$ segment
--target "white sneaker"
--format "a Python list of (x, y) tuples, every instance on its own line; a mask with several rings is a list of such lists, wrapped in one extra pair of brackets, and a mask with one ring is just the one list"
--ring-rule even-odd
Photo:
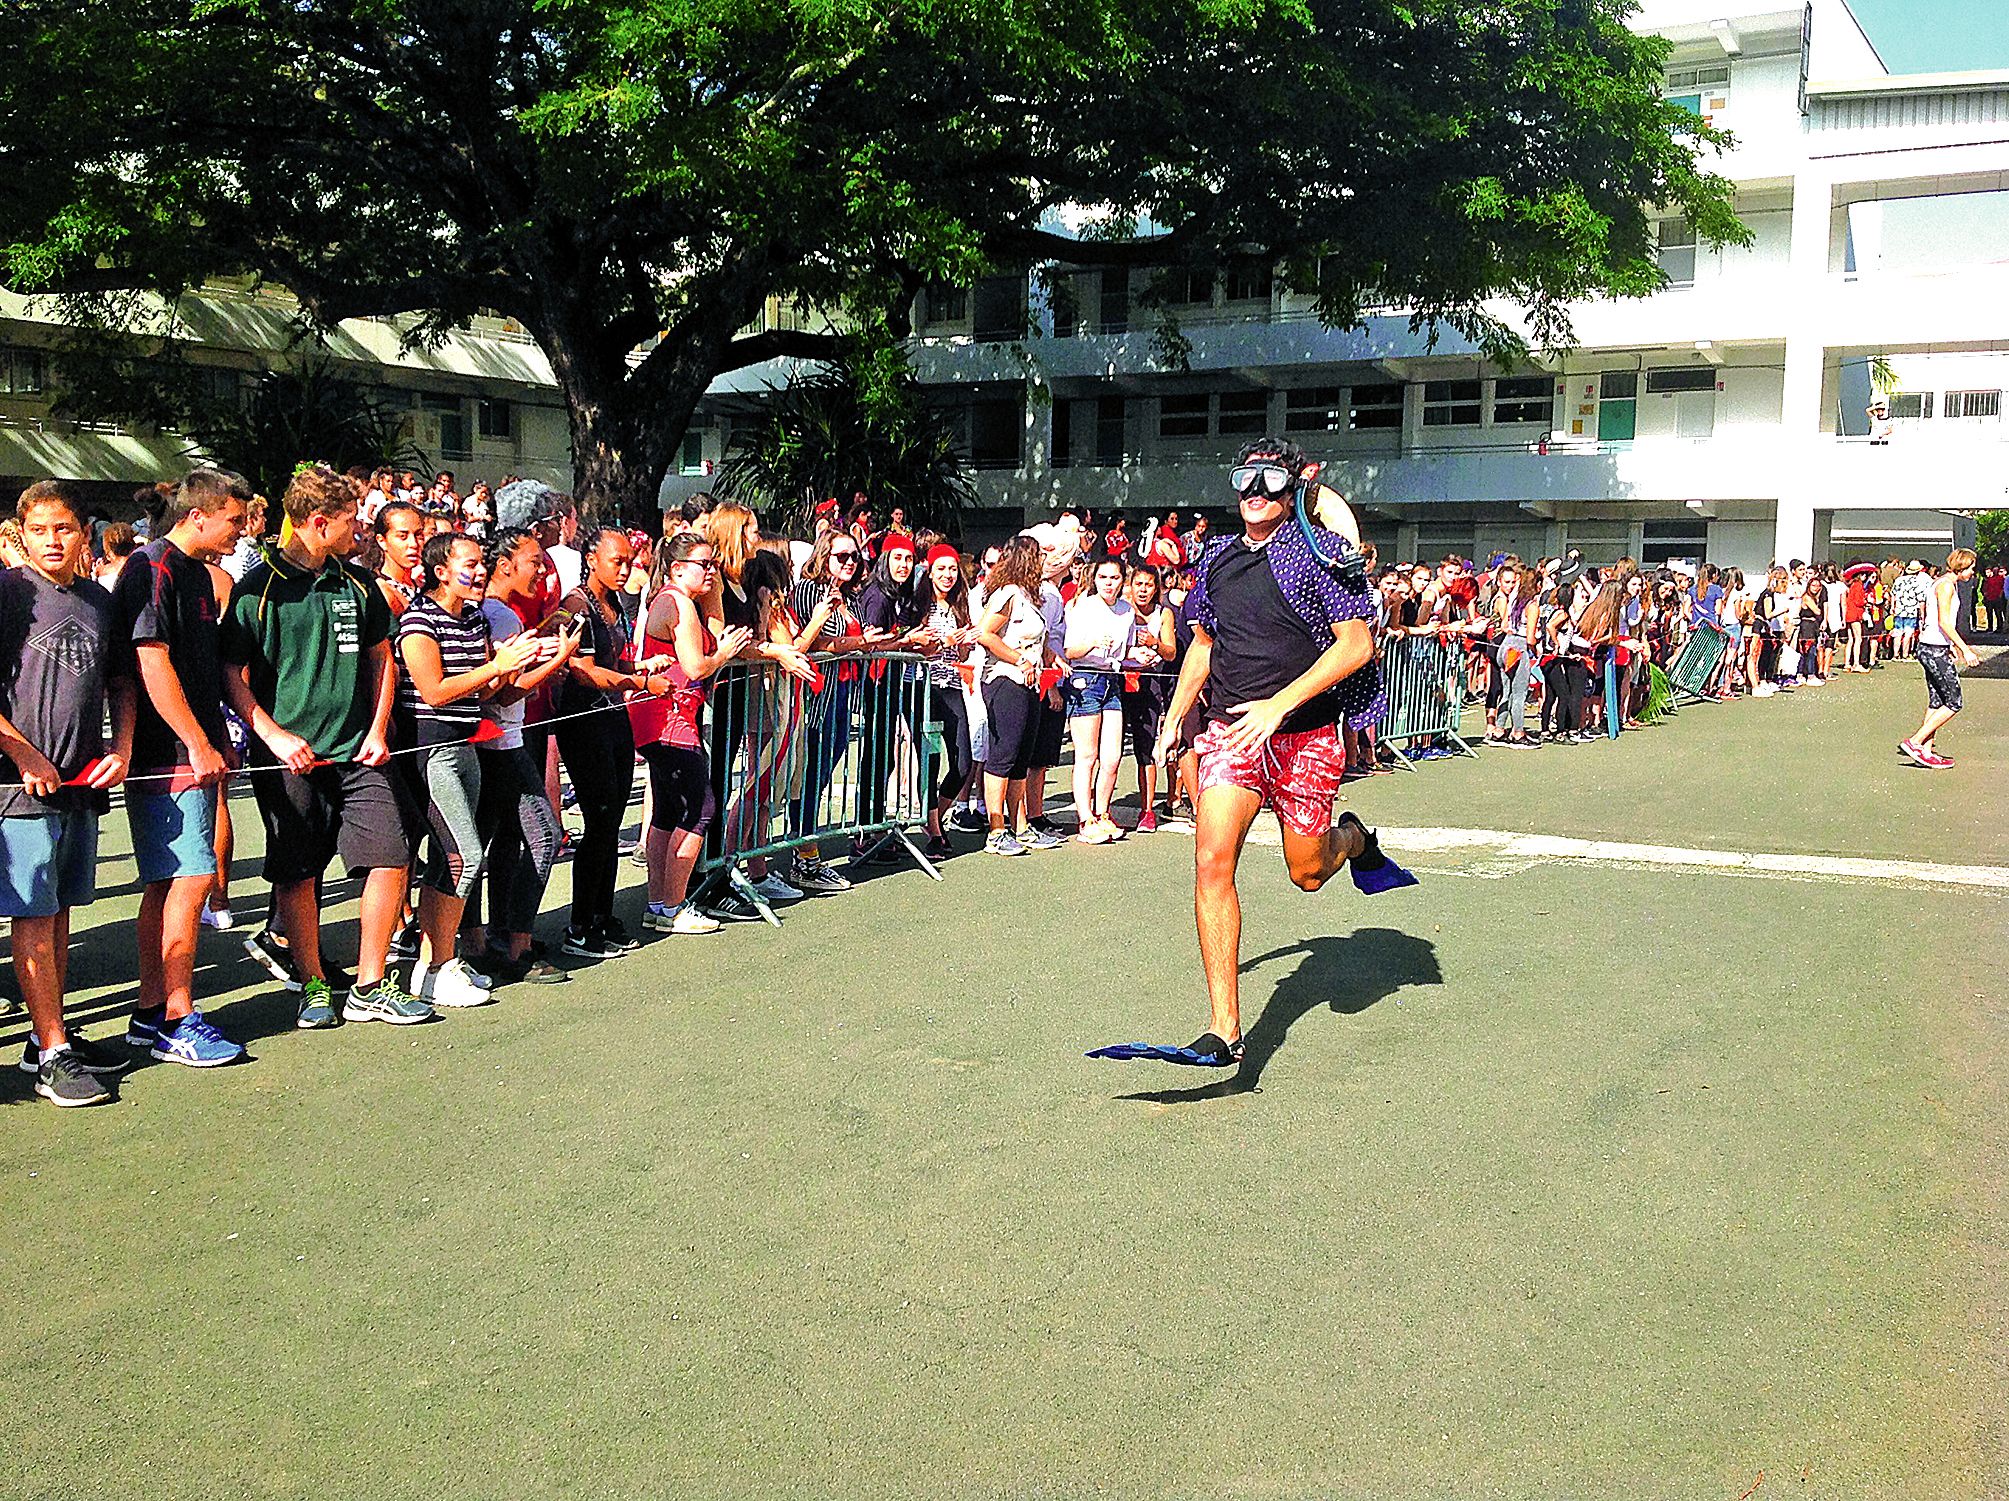
[(201, 910), (200, 918), (203, 925), (219, 931), (227, 931), (236, 927), (233, 911), (229, 907), (213, 908), (206, 905)]
[(760, 880), (752, 883), (753, 889), (771, 903), (800, 900), (804, 892), (771, 872)]
[(674, 910), (667, 931), (680, 935), (704, 935), (718, 932), (723, 927), (720, 921), (705, 914), (692, 904), (687, 902)]
[(437, 1009), (463, 1009), (481, 1006), (494, 1000), (489, 991), (464, 961), (457, 957), (433, 969), (421, 962), (414, 964), (411, 992)]

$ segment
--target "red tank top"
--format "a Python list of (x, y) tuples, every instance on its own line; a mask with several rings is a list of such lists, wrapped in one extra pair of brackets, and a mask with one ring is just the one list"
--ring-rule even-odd
[[(689, 748), (703, 746), (700, 721), (707, 698), (706, 681), (690, 679), (676, 659), (675, 643), (648, 632), (645, 623), (641, 632), (642, 656), (668, 655), (672, 661), (664, 673), (672, 685), (668, 694), (661, 698), (639, 697), (630, 701), (629, 711), (636, 744), (658, 743)], [(708, 654), (716, 649), (716, 639), (700, 614), (699, 623), (703, 651)], [(687, 596), (677, 593), (679, 619), (684, 608), (696, 608)]]

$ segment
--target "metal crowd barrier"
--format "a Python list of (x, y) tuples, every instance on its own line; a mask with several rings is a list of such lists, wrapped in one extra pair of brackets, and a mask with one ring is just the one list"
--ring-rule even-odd
[(1703, 701), (1712, 697), (1710, 688), (1722, 663), (1729, 639), (1721, 628), (1709, 621), (1696, 624), (1666, 674), (1674, 691), (1674, 702), (1678, 705), (1684, 697), (1693, 701)]
[(868, 855), (896, 842), (934, 879), (942, 877), (907, 832), (926, 820), (943, 745), (923, 659), (913, 654), (879, 654), (868, 657), (816, 657), (821, 684), (807, 685), (771, 663), (733, 662), (712, 678), (707, 728), (711, 776), (719, 807), (691, 881), (696, 894), (729, 884), (776, 927), (781, 921), (741, 868), (748, 859), (793, 855), (808, 846), (864, 840)]
[(1446, 639), (1429, 636), (1394, 637), (1383, 644), (1381, 663), (1388, 708), (1377, 738), (1393, 752), (1399, 765), (1412, 769), (1419, 752), (1403, 742), (1417, 740), (1447, 740), (1457, 753), (1476, 756), (1476, 751), (1460, 734), (1467, 697), (1466, 652)]

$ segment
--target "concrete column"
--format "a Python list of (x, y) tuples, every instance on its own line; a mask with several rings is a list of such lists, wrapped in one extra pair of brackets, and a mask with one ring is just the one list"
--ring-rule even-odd
[(1409, 519), (1397, 523), (1394, 557), (1382, 561), (1390, 563), (1407, 563), (1416, 561), (1419, 542), (1419, 533), (1417, 524)]
[(1829, 441), (1823, 409), (1826, 356), (1823, 311), (1831, 300), (1829, 272), (1833, 214), (1833, 185), (1825, 177), (1809, 171), (1796, 181), (1791, 234), (1791, 267), (1798, 296), (1788, 318), (1781, 409), (1781, 439), (1790, 460), (1782, 465), (1771, 558), (1781, 562), (1794, 558), (1811, 559), (1814, 546), (1814, 513), (1821, 496), (1815, 479), (1822, 467), (1814, 461), (1817, 446)]

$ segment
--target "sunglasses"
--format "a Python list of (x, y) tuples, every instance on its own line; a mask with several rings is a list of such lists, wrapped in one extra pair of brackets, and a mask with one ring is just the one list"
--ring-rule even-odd
[(834, 563), (854, 563), (858, 561), (860, 555), (855, 551), (833, 551), (829, 556), (829, 562)]
[(1247, 495), (1259, 489), (1265, 494), (1272, 497), (1280, 496), (1294, 484), (1294, 476), (1281, 465), (1240, 465), (1229, 472), (1231, 485), (1239, 495)]
[(706, 571), (716, 571), (721, 567), (716, 559), (691, 559), (687, 558), (679, 562), (677, 566), (690, 566), (697, 567)]

